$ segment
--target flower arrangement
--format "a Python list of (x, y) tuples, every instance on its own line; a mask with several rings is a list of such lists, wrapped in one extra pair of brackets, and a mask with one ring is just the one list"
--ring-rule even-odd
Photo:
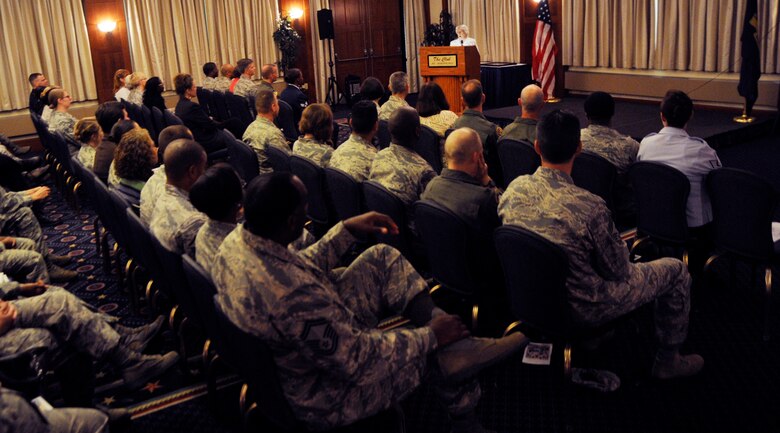
[(292, 26), (289, 16), (282, 16), (277, 22), (277, 28), (273, 34), (273, 39), (281, 53), (282, 57), (278, 64), (279, 68), (284, 72), (289, 68), (294, 67), (298, 50), (298, 46), (302, 38)]
[(421, 45), (424, 46), (448, 46), (451, 41), (457, 38), (455, 27), (452, 23), (452, 17), (447, 11), (443, 10), (440, 14), (440, 20), (439, 24), (431, 24), (426, 28), (424, 39)]

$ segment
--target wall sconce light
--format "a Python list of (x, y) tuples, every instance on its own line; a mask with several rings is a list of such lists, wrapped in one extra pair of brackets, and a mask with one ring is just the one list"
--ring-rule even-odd
[(289, 16), (294, 20), (300, 19), (304, 15), (304, 11), (300, 8), (298, 7), (294, 7), (289, 10)]
[(116, 29), (117, 25), (117, 21), (108, 20), (104, 20), (100, 22), (99, 22), (97, 26), (99, 31), (104, 33), (108, 33), (112, 32)]

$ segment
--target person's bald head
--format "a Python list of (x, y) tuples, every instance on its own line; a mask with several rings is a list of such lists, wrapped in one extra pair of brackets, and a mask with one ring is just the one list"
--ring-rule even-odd
[(220, 69), (220, 73), (223, 77), (230, 78), (231, 78), (232, 75), (235, 68), (232, 64), (227, 63), (222, 65)]
[(521, 107), (524, 115), (532, 115), (538, 118), (540, 112), (544, 104), (544, 95), (542, 89), (538, 86), (534, 84), (531, 84), (522, 89), (518, 103)]
[(264, 64), (261, 69), (261, 78), (265, 81), (272, 83), (278, 78), (278, 67), (274, 64)]
[(388, 129), (391, 135), (392, 143), (400, 145), (404, 147), (410, 148), (416, 143), (420, 133), (420, 118), (418, 112), (414, 109), (410, 107), (400, 107), (393, 112), (388, 121)]
[(207, 157), (206, 153), (202, 146), (194, 140), (188, 139), (176, 139), (169, 143), (164, 152), (165, 171), (169, 184), (176, 186), (188, 192), (194, 182), (204, 173), (206, 167)]
[(446, 139), (444, 148), (446, 157), (449, 165), (460, 165), (466, 163), (471, 160), (475, 153), (481, 154), (483, 150), (481, 141), (479, 135), (472, 129), (467, 127), (463, 127), (454, 130)]

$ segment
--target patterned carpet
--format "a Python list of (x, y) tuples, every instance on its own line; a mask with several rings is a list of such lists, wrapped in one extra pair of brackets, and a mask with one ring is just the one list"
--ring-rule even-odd
[[(728, 262), (722, 262), (708, 277), (697, 280), (693, 293), (689, 337), (683, 351), (700, 353), (707, 360), (703, 373), (696, 378), (666, 383), (650, 380), (649, 373), (654, 348), (651, 315), (645, 310), (619, 328), (614, 336), (593, 353), (574, 349), (574, 365), (608, 369), (619, 375), (623, 384), (617, 392), (607, 394), (563, 384), (561, 369), (561, 347), (555, 347), (556, 363), (549, 367), (524, 365), (519, 355), (484, 373), (480, 379), (484, 393), (477, 413), (486, 426), (500, 432), (768, 432), (780, 432), (780, 328), (778, 296), (774, 297), (772, 316), (772, 339), (766, 343), (761, 340), (763, 305), (760, 291), (747, 266), (737, 264), (734, 284), (730, 283)], [(176, 369), (136, 393), (128, 394), (115, 387), (99, 392), (96, 400), (113, 407), (130, 407), (135, 414), (133, 432), (238, 432), (240, 423), (237, 411), (238, 387), (228, 378), (217, 398), (217, 408), (210, 407), (204, 394), (202, 378), (189, 376)], [(76, 260), (68, 267), (82, 272), (82, 277), (64, 287), (105, 312), (118, 316), (124, 325), (135, 326), (151, 321), (144, 313), (134, 314), (125, 295), (118, 287), (115, 275), (104, 273), (101, 258), (96, 254), (93, 233), (94, 212), (88, 202), (76, 213), (54, 192), (44, 205), (45, 214), (59, 223), (44, 227), (49, 246), (56, 254), (70, 254)], [(448, 417), (428, 386), (423, 386), (403, 402), (408, 431), (437, 433), (449, 431)], [(172, 336), (164, 335), (148, 349), (155, 352), (174, 349)], [(105, 385), (112, 375), (101, 372), (101, 384)], [(780, 160), (776, 145), (771, 152), (774, 161)], [(739, 162), (749, 161), (751, 156), (742, 154)], [(344, 139), (348, 130), (342, 125), (340, 136)], [(769, 152), (762, 144), (762, 159)]]

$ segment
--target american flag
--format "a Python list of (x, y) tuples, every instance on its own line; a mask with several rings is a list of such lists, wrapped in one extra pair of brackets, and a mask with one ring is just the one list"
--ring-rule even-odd
[(534, 35), (534, 40), (532, 50), (532, 65), (533, 79), (540, 83), (544, 94), (545, 99), (552, 97), (555, 87), (555, 58), (557, 51), (557, 47), (554, 38), (551, 17), (548, 0), (543, 0), (538, 4), (537, 15), (537, 20)]

